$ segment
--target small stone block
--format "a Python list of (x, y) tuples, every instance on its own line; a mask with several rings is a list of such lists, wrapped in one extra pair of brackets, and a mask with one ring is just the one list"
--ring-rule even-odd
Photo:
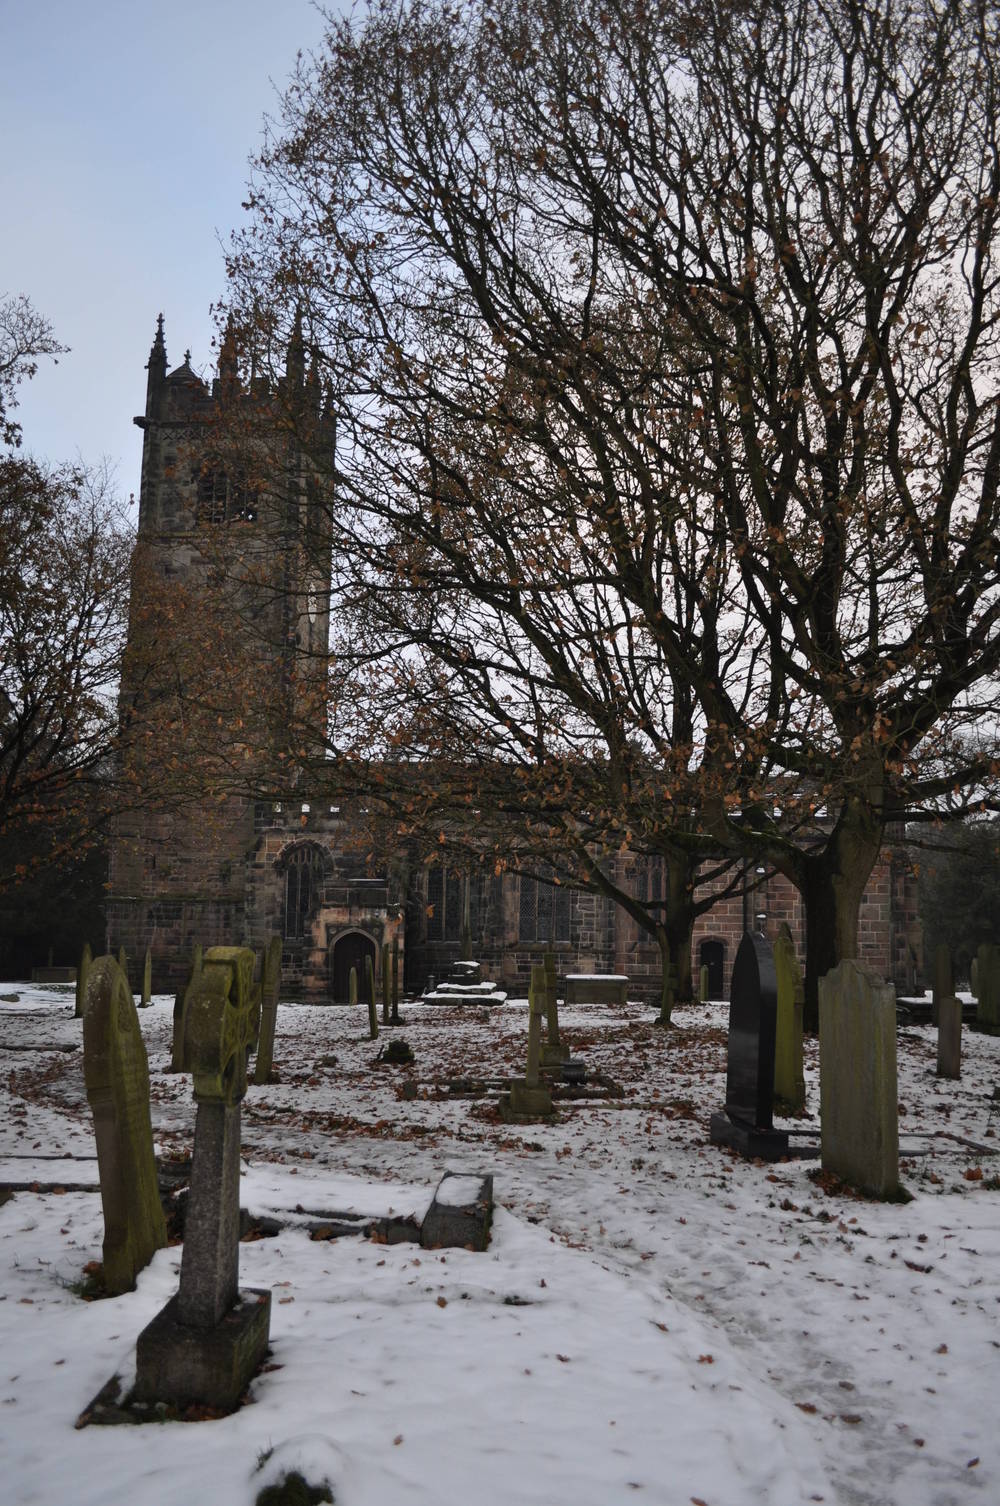
[(962, 1005), (957, 997), (941, 997), (938, 1003), (938, 1030), (937, 1075), (942, 1078), (961, 1079), (961, 1049)]
[[(483, 1251), (487, 1247), (493, 1208), (493, 1178), (491, 1174), (480, 1177), (458, 1173), (446, 1172), (440, 1182), (421, 1226), (420, 1243), (423, 1248), (458, 1247)], [(478, 1180), (478, 1190), (471, 1185)], [(463, 1201), (454, 1201), (459, 1196)]]
[(712, 1113), (710, 1124), (710, 1143), (730, 1146), (746, 1159), (759, 1159), (771, 1162), (777, 1161), (789, 1155), (789, 1133), (780, 1130), (755, 1128), (730, 1119), (725, 1112)]
[(550, 1118), (555, 1114), (550, 1090), (546, 1086), (540, 1085), (530, 1086), (522, 1080), (513, 1080), (509, 1086), (509, 1091), (501, 1094), (498, 1105), (501, 1118), (507, 1123), (531, 1122)]
[(232, 1412), (263, 1359), (268, 1343), (271, 1300), (271, 1291), (249, 1288), (240, 1290), (237, 1304), (212, 1328), (204, 1329), (180, 1323), (178, 1299), (175, 1295), (138, 1336), (136, 1352), (137, 1366), (136, 1384), (130, 1400), (149, 1403), (160, 1401), (180, 1407), (197, 1404)]

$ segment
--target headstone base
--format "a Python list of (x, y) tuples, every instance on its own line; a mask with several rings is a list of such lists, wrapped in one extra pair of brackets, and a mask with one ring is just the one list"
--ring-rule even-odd
[(570, 1047), (566, 1044), (544, 1044), (541, 1049), (540, 1064), (540, 1069), (544, 1071), (551, 1071), (557, 1074), (561, 1073), (564, 1062), (570, 1059)]
[[(458, 1173), (446, 1172), (440, 1182), (421, 1226), (420, 1243), (423, 1248), (470, 1248), (476, 1251), (483, 1251), (487, 1248), (493, 1209), (493, 1178), (490, 1174), (477, 1179)], [(478, 1180), (478, 1191), (461, 1203), (451, 1202), (457, 1183)]]
[(237, 1302), (213, 1329), (196, 1328), (178, 1321), (179, 1299), (175, 1295), (139, 1335), (136, 1348), (137, 1374), (131, 1401), (151, 1403), (159, 1401), (178, 1406), (198, 1404), (222, 1411), (233, 1411), (264, 1357), (268, 1344), (271, 1298), (270, 1290), (240, 1289)]
[(508, 1092), (501, 1095), (499, 1102), (499, 1110), (501, 1117), (506, 1122), (530, 1122), (541, 1119), (551, 1118), (555, 1112), (550, 1090), (543, 1085), (530, 1086), (522, 1081), (515, 1080), (510, 1083)]
[(789, 1137), (787, 1132), (773, 1129), (759, 1129), (734, 1121), (724, 1111), (712, 1114), (710, 1122), (710, 1143), (730, 1146), (746, 1159), (759, 1159), (767, 1161), (777, 1161), (789, 1155)]

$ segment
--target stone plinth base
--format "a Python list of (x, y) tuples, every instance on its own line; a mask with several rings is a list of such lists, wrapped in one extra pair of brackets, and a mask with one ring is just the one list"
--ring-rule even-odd
[(789, 1155), (789, 1137), (787, 1132), (773, 1129), (767, 1130), (759, 1129), (731, 1120), (725, 1112), (712, 1113), (710, 1124), (710, 1138), (712, 1143), (731, 1147), (746, 1159), (758, 1158), (767, 1161), (776, 1161)]
[(569, 1045), (561, 1043), (557, 1045), (545, 1044), (541, 1047), (540, 1062), (540, 1070), (560, 1074), (564, 1063), (569, 1060), (571, 1054)]
[(223, 1411), (233, 1411), (262, 1360), (268, 1344), (271, 1295), (269, 1290), (241, 1289), (237, 1303), (214, 1328), (200, 1329), (180, 1323), (178, 1316), (178, 1296), (173, 1297), (140, 1334), (137, 1341), (137, 1376), (132, 1401), (151, 1403), (159, 1401), (178, 1406), (199, 1404)]
[(529, 1122), (552, 1117), (554, 1108), (550, 1090), (543, 1085), (531, 1086), (519, 1080), (515, 1080), (510, 1083), (508, 1092), (501, 1095), (499, 1102), (500, 1115), (507, 1122)]

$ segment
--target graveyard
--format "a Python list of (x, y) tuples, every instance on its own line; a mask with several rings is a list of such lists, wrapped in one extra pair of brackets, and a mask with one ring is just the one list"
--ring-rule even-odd
[[(544, 1063), (547, 994), (497, 1005), (402, 1000), (398, 1020), (372, 1039), (367, 1004), (325, 1009), (280, 1002), (274, 1014), (271, 1080), (226, 1086), (192, 1035), (178, 1057), (173, 998), (158, 996), (135, 1013), (148, 1057), (149, 1108), (161, 1186), (187, 1187), (197, 1113), (239, 1114), (238, 1227), (239, 1288), (270, 1296), (268, 1349), (237, 1409), (153, 1408), (159, 1423), (98, 1425), (94, 1403), (111, 1380), (134, 1385), (137, 1339), (191, 1281), (174, 1217), (131, 1291), (95, 1296), (105, 1230), (81, 1029), (71, 985), (4, 985), (0, 1237), (5, 1495), (16, 1502), (167, 1503), (206, 1499), (249, 1505), (295, 1471), (342, 1506), (572, 1501), (582, 1506), (845, 1502), (939, 1506), (998, 1497), (994, 1412), (1000, 1344), (1000, 1105), (994, 1097), (1000, 1040), (963, 1029), (961, 1077), (937, 1075), (937, 1028), (903, 1021), (896, 1032), (900, 1201), (864, 1198), (819, 1169), (820, 1095), (817, 1042), (806, 1037), (801, 1067), (805, 1111), (773, 1120), (795, 1154), (752, 1160), (710, 1140), (710, 1120), (727, 1101), (727, 1002), (681, 1007), (665, 1032), (649, 1004), (583, 1000), (558, 1007), (562, 1053), (585, 1065), (584, 1081), (553, 1081), (543, 1115), (501, 1116), (503, 1090), (530, 1081), (529, 1039)], [(486, 1249), (419, 1244), (420, 1227), (446, 1171), (467, 1189), (492, 1176), (494, 1211)], [(405, 1039), (413, 1059), (394, 1064), (386, 1048)]]

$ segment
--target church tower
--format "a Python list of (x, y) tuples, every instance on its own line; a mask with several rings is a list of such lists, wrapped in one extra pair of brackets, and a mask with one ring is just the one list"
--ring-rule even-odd
[(320, 399), (318, 383), (306, 374), (300, 321), (296, 320), (281, 381), (241, 383), (233, 334), (227, 330), (211, 387), (191, 368), (190, 351), (173, 371), (168, 366), (162, 314), (148, 359), (145, 412), (134, 420), (144, 436), (128, 642), (120, 698), (123, 729), (107, 911), (109, 947), (138, 962), (148, 945), (152, 949), (155, 988), (169, 988), (186, 972), (192, 945), (259, 944), (252, 900), (258, 811), (281, 790), (284, 742), (321, 744), (325, 718), (324, 684), (329, 630), (330, 531), (320, 472), (325, 453), (332, 460), (334, 426)]

